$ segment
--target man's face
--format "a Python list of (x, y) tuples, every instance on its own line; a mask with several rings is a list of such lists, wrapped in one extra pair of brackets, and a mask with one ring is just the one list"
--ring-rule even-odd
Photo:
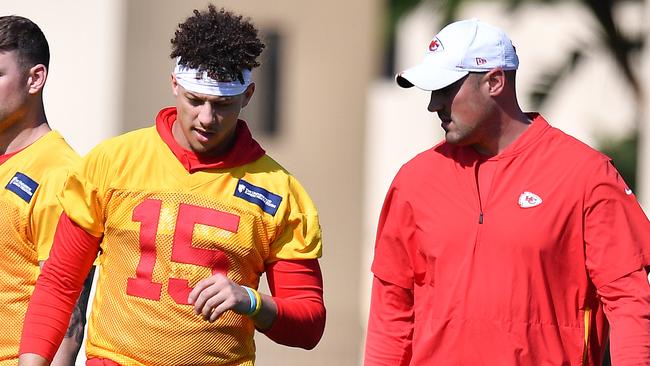
[(442, 122), (441, 126), (445, 132), (445, 138), (448, 143), (464, 146), (472, 146), (479, 152), (486, 146), (490, 146), (490, 125), (488, 121), (491, 110), (491, 104), (484, 90), (483, 74), (471, 73), (458, 81), (442, 89), (431, 92), (431, 98), (427, 109), (431, 112), (436, 112)]
[(27, 98), (29, 94), (28, 77), (28, 73), (18, 64), (18, 56), (15, 51), (0, 51), (0, 132), (4, 131), (7, 127), (12, 125), (25, 116), (27, 109)]
[(235, 136), (234, 134), (241, 109), (247, 105), (254, 91), (254, 83), (243, 93), (235, 96), (217, 96), (198, 93), (187, 90), (177, 83), (174, 75), (172, 75), (172, 87), (176, 101), (177, 119), (172, 128), (174, 137), (181, 147), (193, 151), (196, 155), (214, 156), (222, 154), (230, 148)]

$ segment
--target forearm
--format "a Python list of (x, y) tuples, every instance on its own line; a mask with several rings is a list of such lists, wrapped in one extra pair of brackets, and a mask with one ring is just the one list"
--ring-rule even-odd
[(93, 266), (87, 276), (81, 293), (73, 310), (67, 330), (62, 342), (52, 362), (52, 366), (64, 366), (73, 365), (75, 362), (83, 341), (85, 325), (86, 325), (86, 311), (88, 304), (90, 292), (92, 286), (95, 269)]
[(322, 298), (322, 280), (318, 260), (279, 261), (267, 266), (267, 277), (272, 296), (264, 295), (253, 289), (236, 283), (219, 272), (198, 282), (188, 296), (188, 303), (194, 305), (194, 312), (208, 322), (214, 322), (226, 311), (231, 311), (251, 318), (258, 329), (276, 342), (281, 344), (309, 349), (317, 344), (323, 333), (325, 321), (325, 310)]
[(650, 365), (650, 286), (648, 282), (647, 273), (643, 268), (602, 287), (598, 292), (605, 306), (605, 310), (610, 326), (610, 347), (613, 364), (618, 366), (635, 365)]
[(46, 366), (50, 364), (48, 360), (45, 358), (37, 354), (31, 353), (24, 353), (19, 356), (19, 365), (22, 366)]
[(381, 280), (375, 276), (373, 282), (371, 303), (368, 326), (364, 360), (366, 366), (402, 366), (409, 365), (412, 353), (413, 321), (413, 298), (412, 291)]
[(76, 338), (64, 337), (62, 342), (57, 351), (51, 364), (53, 366), (70, 366), (75, 364), (78, 352), (79, 352), (83, 338), (83, 335), (79, 342)]
[(322, 277), (317, 259), (312, 260), (288, 261), (275, 262), (267, 267), (267, 278), (273, 297), (265, 296), (265, 301), (273, 303), (276, 309), (275, 319), (269, 324), (266, 318), (264, 323), (256, 319), (256, 327), (272, 340), (280, 344), (307, 349), (312, 349), (317, 345), (324, 331), (326, 317), (326, 313), (323, 300)]

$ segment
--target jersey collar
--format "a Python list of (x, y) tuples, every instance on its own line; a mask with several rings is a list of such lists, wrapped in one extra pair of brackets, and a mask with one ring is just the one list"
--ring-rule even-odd
[(33, 145), (42, 141), (53, 138), (62, 138), (60, 134), (56, 131), (50, 130), (28, 145), (14, 152), (0, 155), (0, 165), (4, 163), (11, 158), (16, 155), (27, 149)]
[(492, 158), (498, 159), (516, 155), (525, 150), (531, 145), (539, 141), (542, 135), (551, 127), (547, 121), (538, 113), (525, 113), (531, 122), (531, 125), (514, 141), (499, 154)]
[(251, 133), (246, 124), (243, 120), (238, 120), (235, 132), (236, 137), (232, 148), (224, 154), (214, 157), (207, 157), (198, 155), (191, 151), (183, 148), (177, 143), (172, 133), (172, 128), (173, 124), (176, 120), (177, 112), (175, 107), (168, 107), (161, 110), (156, 117), (156, 129), (161, 138), (170, 149), (175, 156), (188, 172), (193, 173), (197, 171), (209, 169), (226, 169), (240, 166), (255, 161), (265, 154), (258, 142), (254, 140)]
[(0, 165), (7, 161), (8, 160), (12, 157), (24, 150), (25, 148), (22, 149), (11, 153), (0, 155)]

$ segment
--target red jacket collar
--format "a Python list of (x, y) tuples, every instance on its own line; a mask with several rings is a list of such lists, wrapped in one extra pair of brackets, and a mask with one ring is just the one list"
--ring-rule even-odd
[(177, 112), (175, 107), (168, 107), (161, 110), (156, 117), (156, 129), (161, 138), (188, 172), (193, 173), (197, 171), (208, 169), (226, 169), (243, 165), (254, 161), (263, 156), (265, 152), (257, 142), (252, 137), (251, 133), (246, 124), (243, 120), (238, 120), (235, 132), (236, 139), (232, 148), (224, 154), (214, 157), (208, 157), (196, 155), (193, 151), (186, 150), (179, 145), (173, 136), (172, 131), (172, 125), (176, 120)]
[(502, 158), (518, 154), (532, 144), (538, 142), (541, 137), (550, 127), (547, 121), (538, 113), (526, 113), (532, 124), (514, 141), (499, 154), (494, 158)]
[(477, 162), (481, 162), (487, 160), (497, 160), (513, 156), (518, 154), (525, 150), (530, 146), (538, 142), (542, 135), (548, 131), (551, 127), (545, 119), (538, 113), (527, 113), (527, 115), (532, 122), (530, 126), (509, 146), (499, 154), (488, 158), (482, 156), (471, 147), (467, 146), (460, 146), (451, 144), (443, 141), (433, 149), (457, 161), (462, 165), (467, 166), (472, 166)]

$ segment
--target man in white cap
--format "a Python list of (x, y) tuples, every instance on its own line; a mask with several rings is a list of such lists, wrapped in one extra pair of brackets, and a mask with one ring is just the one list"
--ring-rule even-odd
[(504, 31), (474, 19), (451, 23), (432, 38), (423, 62), (397, 75), (396, 80), (401, 87), (417, 87), (432, 94), (427, 110), (439, 114), (446, 140), (413, 158), (400, 169), (389, 190), (380, 217), (372, 268), (374, 279), (364, 364), (368, 365), (601, 365), (606, 338), (610, 332), (614, 365), (650, 365), (650, 288), (647, 271), (650, 261), (650, 224), (630, 190), (607, 157), (549, 125), (540, 114), (521, 112), (515, 92), (515, 74), (519, 64), (515, 49)]
[[(245, 122), (237, 117), (253, 96), (255, 87), (250, 75), (264, 47), (253, 24), (245, 17), (211, 6), (205, 11), (196, 11), (179, 26), (172, 41), (171, 57), (177, 61), (170, 81), (177, 105), (159, 111), (155, 126), (128, 133), (98, 145), (83, 160), (81, 167), (68, 178), (60, 198), (64, 210), (49, 262), (39, 280), (28, 311), (21, 342), (20, 365), (48, 365), (65, 330), (72, 302), (81, 287), (84, 275), (101, 247), (100, 272), (88, 330), (87, 365), (253, 365), (255, 358), (254, 334), (256, 329), (278, 343), (311, 350), (320, 340), (326, 321), (318, 259), (321, 254), (321, 234), (316, 207), (295, 177), (270, 158), (253, 138)], [(265, 271), (272, 294), (261, 294), (256, 290)]]

